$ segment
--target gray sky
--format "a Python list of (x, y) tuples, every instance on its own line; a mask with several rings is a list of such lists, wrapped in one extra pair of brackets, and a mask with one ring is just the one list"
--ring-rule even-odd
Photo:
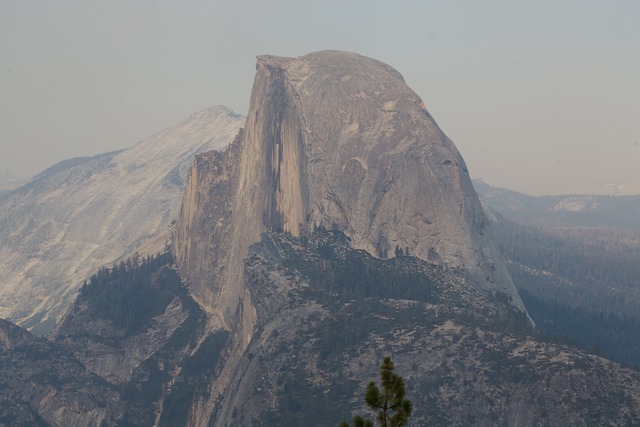
[(202, 108), (220, 103), (246, 114), (257, 54), (296, 56), (322, 49), (349, 50), (387, 62), (399, 70), (461, 152), (473, 177), (479, 177), (490, 183), (533, 194), (548, 194), (593, 191), (605, 183), (635, 182), (640, 192), (640, 0), (577, 1), (455, 0), (428, 1), (326, 0), (315, 2), (280, 0), (158, 1), (92, 0), (0, 0), (0, 173), (8, 167), (18, 176), (33, 175), (57, 161), (127, 147)]

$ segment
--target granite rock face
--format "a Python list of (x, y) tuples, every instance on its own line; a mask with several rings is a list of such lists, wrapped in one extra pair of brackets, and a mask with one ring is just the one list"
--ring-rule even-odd
[[(237, 332), (208, 331), (205, 316), (188, 292), (167, 253), (133, 268), (102, 270), (90, 281), (49, 340), (37, 337), (0, 319), (0, 419), (0, 425), (75, 425), (234, 426), (257, 425), (280, 426), (336, 425), (356, 414), (368, 414), (361, 395), (369, 381), (378, 377), (377, 367), (384, 356), (391, 355), (401, 375), (406, 379), (408, 397), (415, 403), (412, 425), (522, 425), (527, 426), (638, 425), (640, 421), (640, 373), (611, 361), (532, 336), (523, 313), (508, 302), (469, 287), (459, 272), (405, 255), (389, 259), (375, 258), (365, 251), (351, 249), (349, 239), (339, 232), (320, 229), (304, 237), (273, 231), (263, 234), (260, 242), (251, 246), (243, 275), (257, 313), (250, 343), (235, 361), (230, 356), (238, 349)], [(212, 393), (222, 382), (227, 386), (211, 403)], [(231, 372), (230, 383), (223, 373)]]
[(258, 241), (261, 233), (269, 229), (281, 229), (296, 235), (310, 232), (314, 227), (337, 228), (350, 237), (354, 248), (363, 249), (380, 258), (394, 257), (396, 247), (422, 259), (464, 270), (469, 286), (508, 294), (517, 308), (525, 309), (499, 256), (490, 228), (459, 152), (437, 125), (418, 96), (406, 85), (401, 75), (389, 65), (356, 54), (336, 51), (322, 51), (294, 59), (269, 56), (259, 56), (246, 128), (226, 158), (200, 157), (192, 168), (176, 233), (176, 251), (178, 262), (196, 297), (215, 314), (221, 325), (228, 325), (236, 316), (240, 301), (247, 302), (249, 298), (242, 289), (242, 260), (246, 258), (249, 245)]
[(325, 50), (297, 58), (259, 56), (246, 125), (226, 152), (197, 155), (188, 178), (184, 198), (173, 241), (176, 261), (194, 299), (209, 314), (209, 331), (228, 330), (234, 346), (227, 354), (227, 360), (205, 403), (194, 409), (193, 425), (203, 425), (233, 378), (235, 368), (252, 339), (256, 326), (256, 311), (245, 277), (245, 261), (251, 248), (267, 230), (282, 230), (295, 236), (311, 233), (315, 228), (338, 229), (350, 238), (352, 246), (384, 259), (395, 257), (396, 249), (442, 266), (464, 271), (467, 286), (488, 293), (503, 293), (519, 311), (526, 311), (497, 250), (493, 236), (460, 154), (429, 114), (419, 97), (409, 88), (396, 70), (381, 62), (352, 53)]
[[(346, 52), (318, 52), (296, 59), (259, 56), (248, 121), (226, 150), (198, 154), (192, 162), (170, 252), (155, 259), (100, 270), (83, 290), (48, 342), (0, 321), (0, 379), (0, 396), (9, 403), (3, 415), (33, 425), (60, 425), (56, 414), (92, 414), (75, 420), (73, 425), (92, 425), (94, 419), (106, 425), (209, 426), (264, 425), (333, 425), (364, 411), (361, 391), (377, 374), (377, 365), (384, 356), (393, 355), (416, 409), (412, 422), (419, 425), (640, 425), (640, 377), (636, 371), (562, 345), (545, 342), (531, 335), (527, 314), (499, 257), (489, 226), (460, 155), (398, 73), (383, 63)], [(90, 400), (72, 394), (89, 383)], [(57, 357), (50, 365), (39, 364), (47, 351)], [(41, 396), (47, 396), (45, 410), (40, 410)], [(31, 383), (39, 386), (37, 394), (30, 394)], [(44, 375), (65, 363), (52, 377)]]
[(0, 319), (0, 409), (0, 425), (23, 426), (112, 426), (119, 425), (125, 410), (125, 403), (115, 389), (96, 375), (88, 371), (69, 351), (42, 338), (36, 338), (26, 331), (11, 323)]
[(100, 267), (137, 252), (143, 255), (163, 250), (171, 223), (177, 218), (186, 179), (193, 155), (214, 149), (224, 150), (231, 142), (246, 119), (225, 107), (218, 106), (203, 110), (137, 144), (130, 148), (89, 158), (71, 159), (53, 166), (19, 188), (0, 194), (0, 317), (9, 319), (36, 332), (35, 327), (42, 333), (51, 328), (71, 304), (83, 282)]
[[(374, 258), (365, 252), (352, 249), (332, 232), (322, 232), (303, 238), (295, 238), (285, 233), (264, 233), (262, 242), (252, 246), (245, 272), (257, 312), (256, 328), (251, 342), (237, 366), (234, 378), (217, 407), (212, 425), (257, 425), (280, 426), (335, 425), (356, 415), (373, 416), (361, 398), (368, 382), (380, 377), (377, 368), (384, 357), (391, 355), (407, 385), (407, 395), (415, 405), (409, 425), (460, 426), (519, 425), (524, 426), (638, 425), (640, 421), (640, 372), (561, 344), (542, 341), (528, 333), (524, 314), (508, 303), (466, 286), (464, 279), (439, 266), (406, 256), (385, 260)], [(350, 273), (357, 271), (367, 272), (359, 276)]]

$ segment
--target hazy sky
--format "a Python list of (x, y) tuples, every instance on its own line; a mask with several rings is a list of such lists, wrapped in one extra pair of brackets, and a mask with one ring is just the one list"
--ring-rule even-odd
[(246, 114), (255, 68), (255, 56), (264, 53), (293, 57), (321, 49), (349, 50), (387, 62), (399, 70), (464, 156), (472, 176), (494, 184), (534, 194), (583, 192), (605, 183), (636, 181), (640, 190), (640, 1), (591, 0), (563, 1), (470, 0), (466, 1), (286, 0), (153, 1), (135, 0), (42, 0), (0, 0), (0, 173), (7, 167), (20, 176), (32, 175), (58, 161), (127, 147), (200, 109), (219, 103)]

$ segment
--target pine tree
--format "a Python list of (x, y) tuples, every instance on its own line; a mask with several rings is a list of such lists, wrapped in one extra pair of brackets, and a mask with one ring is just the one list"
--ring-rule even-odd
[[(378, 427), (402, 427), (407, 425), (408, 419), (412, 414), (413, 406), (411, 401), (405, 398), (406, 395), (404, 379), (399, 375), (394, 373), (394, 365), (390, 357), (385, 357), (380, 368), (381, 385), (382, 389), (381, 391), (374, 381), (369, 382), (365, 394), (365, 401), (368, 407), (377, 413)], [(360, 416), (356, 416), (353, 420), (353, 427), (374, 427), (372, 420), (366, 420)], [(348, 423), (343, 421), (339, 427), (349, 427)]]

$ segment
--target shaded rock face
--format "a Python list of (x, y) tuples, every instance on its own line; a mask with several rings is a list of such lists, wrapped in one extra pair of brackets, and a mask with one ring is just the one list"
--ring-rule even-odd
[(26, 343), (34, 338), (25, 330), (20, 328), (14, 324), (3, 319), (0, 319), (0, 345), (6, 350), (12, 350), (21, 344)]
[(640, 374), (634, 370), (557, 343), (544, 342), (528, 334), (523, 314), (508, 303), (467, 287), (463, 279), (444, 268), (407, 256), (382, 261), (350, 247), (335, 234), (321, 232), (298, 240), (287, 233), (265, 233), (261, 242), (251, 247), (245, 273), (257, 313), (254, 335), (234, 372), (234, 379), (219, 401), (210, 425), (221, 426), (252, 425), (277, 426), (335, 425), (356, 415), (373, 415), (362, 399), (368, 381), (380, 378), (377, 367), (385, 356), (391, 355), (400, 374), (406, 379), (408, 397), (413, 401), (415, 410), (409, 425), (467, 426), (517, 425), (521, 426), (636, 425), (640, 422)]
[(351, 239), (352, 246), (380, 258), (393, 258), (397, 247), (424, 260), (464, 271), (466, 286), (491, 293), (507, 294), (513, 305), (522, 312), (526, 311), (500, 258), (489, 227), (460, 154), (430, 116), (419, 97), (406, 84), (399, 73), (386, 64), (352, 53), (325, 51), (293, 59), (268, 56), (259, 56), (246, 126), (225, 154), (208, 153), (197, 156), (191, 169), (173, 241), (176, 261), (193, 297), (209, 315), (209, 330), (229, 330), (231, 344), (223, 369), (209, 391), (209, 397), (192, 409), (192, 426), (206, 423), (224, 391), (233, 381), (235, 368), (255, 333), (257, 311), (246, 283), (244, 264), (250, 249), (267, 230), (283, 230), (295, 236), (312, 232), (316, 227), (339, 229)]
[(76, 301), (48, 338), (71, 353), (89, 371), (100, 377), (119, 393), (126, 405), (120, 425), (156, 425), (169, 426), (186, 424), (190, 405), (197, 405), (198, 398), (211, 383), (216, 366), (217, 352), (221, 351), (226, 339), (227, 333), (205, 335), (206, 315), (191, 298), (177, 273), (170, 254), (166, 253), (156, 257), (149, 258), (136, 265), (122, 264), (112, 269), (101, 269), (81, 290)]
[[(407, 382), (408, 394), (416, 409), (412, 419), (415, 425), (633, 425), (640, 423), (640, 379), (638, 372), (564, 346), (542, 342), (528, 334), (524, 314), (510, 304), (467, 286), (459, 272), (405, 255), (384, 260), (350, 247), (348, 238), (338, 232), (320, 230), (298, 239), (285, 232), (263, 233), (260, 243), (251, 245), (243, 274), (257, 312), (251, 341), (231, 368), (229, 354), (238, 347), (226, 332), (206, 330), (206, 316), (188, 294), (167, 254), (134, 267), (103, 269), (81, 291), (77, 301), (48, 340), (36, 338), (12, 324), (0, 320), (0, 385), (0, 421), (12, 425), (177, 425), (218, 426), (257, 425), (280, 426), (335, 425), (355, 413), (366, 414), (361, 394), (383, 357), (390, 354)], [(232, 380), (211, 405), (210, 394), (224, 378), (225, 369), (230, 369)]]
[(183, 307), (180, 300), (177, 296), (166, 308), (164, 313), (155, 317), (149, 322), (150, 326), (141, 333), (129, 336), (110, 322), (101, 318), (90, 310), (91, 306), (84, 301), (77, 301), (65, 317), (62, 323), (50, 334), (50, 338), (73, 352), (78, 359), (88, 370), (97, 374), (112, 384), (123, 384), (130, 380), (135, 370), (161, 348), (184, 322), (187, 318), (189, 313)]
[(141, 255), (162, 251), (167, 240), (169, 227), (178, 214), (187, 174), (194, 154), (214, 149), (223, 150), (231, 143), (245, 119), (224, 107), (216, 106), (199, 112), (128, 149), (89, 158), (73, 159), (55, 165), (16, 190), (0, 194), (0, 315), (30, 329), (42, 324), (40, 332), (50, 329), (70, 305), (82, 282), (101, 267), (138, 251)]
[[(355, 415), (369, 413), (361, 397), (368, 381), (378, 377), (377, 367), (384, 356), (391, 355), (407, 385), (408, 396), (416, 406), (411, 425), (551, 425), (638, 425), (640, 421), (640, 373), (602, 358), (532, 337), (523, 313), (506, 300), (469, 287), (458, 271), (405, 255), (389, 259), (375, 258), (365, 251), (352, 249), (344, 234), (321, 229), (299, 238), (283, 232), (263, 233), (259, 244), (251, 245), (243, 274), (256, 311), (251, 340), (240, 353), (237, 332), (210, 331), (205, 316), (177, 275), (168, 253), (131, 268), (102, 269), (80, 293), (76, 302), (49, 340), (36, 338), (14, 325), (0, 322), (0, 424), (25, 425), (289, 426), (334, 425)], [(213, 394), (224, 383), (224, 393)]]
[[(222, 326), (230, 324), (240, 310), (246, 316), (251, 311), (242, 284), (242, 260), (246, 258), (249, 245), (258, 241), (261, 232), (270, 229), (281, 229), (296, 235), (307, 233), (317, 226), (341, 229), (351, 240), (353, 245), (381, 258), (393, 257), (396, 248), (408, 250), (412, 255), (444, 265), (463, 268), (470, 286), (509, 294), (516, 308), (525, 309), (498, 254), (489, 225), (471, 183), (464, 161), (453, 144), (439, 128), (418, 96), (407, 86), (399, 73), (384, 63), (347, 52), (323, 51), (293, 59), (268, 56), (258, 57), (257, 69), (245, 131), (236, 141), (237, 147), (226, 158), (200, 157), (192, 168), (175, 237), (175, 247), (178, 263), (196, 298), (211, 310)], [(202, 248), (210, 254), (203, 261)]]
[(36, 338), (23, 329), (4, 320), (0, 320), (0, 408), (0, 426), (118, 426), (125, 410), (125, 403), (117, 391), (96, 375), (87, 371), (83, 365), (67, 350), (50, 342), (43, 338)]

